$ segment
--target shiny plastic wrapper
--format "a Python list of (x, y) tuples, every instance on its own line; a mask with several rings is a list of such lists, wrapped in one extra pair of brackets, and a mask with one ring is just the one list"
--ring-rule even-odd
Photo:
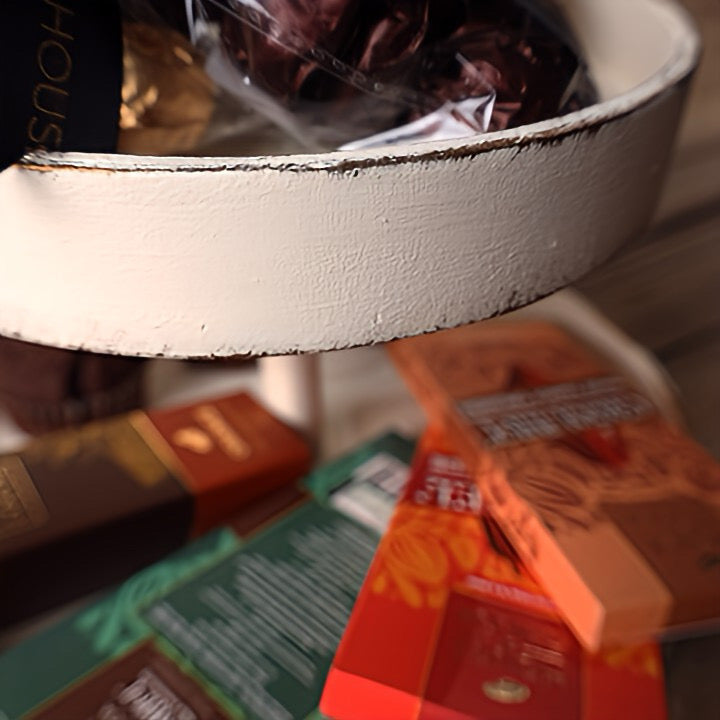
[[(296, 150), (352, 149), (426, 140), (460, 138), (540, 121), (579, 109), (595, 101), (597, 95), (576, 41), (559, 7), (550, 0), (186, 0), (184, 23), (177, 22), (178, 2), (124, 0), (126, 71), (121, 139), (133, 136), (130, 146), (137, 145), (139, 127), (150, 148), (156, 144), (150, 129), (166, 127), (172, 132), (172, 142), (156, 141), (160, 152), (221, 152), (231, 146), (234, 154), (280, 153)], [(150, 16), (165, 22), (160, 34), (142, 26)]]
[(206, 70), (206, 55), (190, 41), (186, 10), (179, 0), (121, 0), (123, 47), (123, 76), (117, 152), (144, 155), (253, 155), (286, 153), (301, 150), (301, 146), (269, 119), (244, 101), (215, 83)]

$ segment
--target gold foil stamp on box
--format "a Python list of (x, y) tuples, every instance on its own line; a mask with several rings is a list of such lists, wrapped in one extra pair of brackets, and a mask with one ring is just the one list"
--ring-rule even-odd
[(192, 420), (197, 422), (197, 426), (189, 425), (176, 430), (172, 435), (170, 439), (172, 445), (192, 452), (198, 455), (206, 455), (215, 450), (222, 452), (231, 460), (237, 462), (242, 462), (248, 459), (252, 453), (251, 445), (241, 437), (239, 433), (228, 423), (218, 409), (210, 405), (202, 405), (193, 412)]
[(10, 456), (0, 459), (0, 539), (18, 535), (41, 526), (47, 522), (49, 514), (38, 492), (23, 463), (19, 458)]
[(252, 454), (251, 445), (242, 437), (234, 426), (228, 422), (218, 408), (209, 404), (204, 404), (197, 407), (193, 414), (193, 418), (205, 431), (209, 437), (214, 438), (219, 448), (223, 452), (232, 460), (239, 462), (247, 460)]
[(172, 442), (175, 446), (189, 450), (195, 453), (204, 455), (208, 454), (213, 450), (214, 446), (213, 442), (207, 434), (198, 428), (190, 427), (186, 427), (178, 430), (172, 435)]
[(519, 704), (523, 703), (530, 697), (531, 693), (530, 689), (524, 684), (508, 678), (501, 678), (494, 681), (485, 681), (482, 686), (484, 694), (492, 700), (501, 704)]

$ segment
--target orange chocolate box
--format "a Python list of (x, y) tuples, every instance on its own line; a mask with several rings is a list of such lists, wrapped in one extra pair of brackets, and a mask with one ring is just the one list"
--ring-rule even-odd
[(626, 643), (662, 633), (716, 622), (720, 614), (720, 468), (707, 452), (662, 417), (653, 405), (615, 369), (556, 326), (537, 322), (494, 321), (391, 343), (388, 351), (433, 423), (443, 424), (476, 480), (487, 506), (534, 577), (541, 582), (582, 644), (592, 651), (610, 643)]
[(584, 651), (557, 613), (553, 603), (532, 579), (486, 511), (476, 487), (461, 461), (446, 451), (446, 444), (438, 433), (428, 433), (420, 444), (408, 484), (372, 563), (331, 668), (319, 709), (332, 720), (554, 720), (605, 720), (609, 718), (666, 719), (662, 666), (658, 644), (652, 643), (608, 649), (594, 656)]

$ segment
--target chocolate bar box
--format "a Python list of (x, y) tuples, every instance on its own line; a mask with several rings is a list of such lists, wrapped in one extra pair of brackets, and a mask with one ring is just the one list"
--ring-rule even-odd
[(315, 718), (325, 676), (379, 538), (378, 531), (359, 520), (377, 510), (388, 518), (406, 479), (414, 443), (390, 433), (317, 470), (299, 485), (284, 487), (245, 507), (229, 526), (210, 532), (162, 561), (141, 571), (102, 599), (0, 655), (0, 718), (5, 720), (133, 719), (163, 718), (215, 720)]
[(321, 712), (336, 720), (666, 720), (662, 657), (657, 643), (611, 647), (598, 654), (585, 653), (570, 630), (560, 619), (552, 602), (528, 573), (484, 506), (483, 498), (461, 461), (453, 454), (441, 432), (429, 431), (421, 440), (408, 481), (363, 584), (328, 677), (320, 705)]
[(720, 616), (720, 467), (701, 447), (662, 417), (653, 404), (607, 363), (557, 327), (542, 323), (495, 321), (393, 343), (389, 348), (396, 365), (433, 421), (445, 426), (474, 477), (487, 505), (532, 574), (541, 582), (583, 645), (592, 650), (608, 643), (624, 643), (668, 630), (714, 623)]
[(245, 393), (169, 410), (132, 413), (43, 436), (17, 454), (0, 456), (0, 628), (121, 579), (231, 517), (249, 501), (303, 476), (312, 458), (305, 442)]

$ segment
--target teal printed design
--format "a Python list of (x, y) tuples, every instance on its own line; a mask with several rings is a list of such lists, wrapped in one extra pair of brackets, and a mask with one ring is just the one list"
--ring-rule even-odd
[(311, 501), (231, 554), (228, 558), (151, 605), (144, 614), (149, 624), (193, 663), (197, 671), (240, 706), (252, 720), (304, 720), (317, 706), (327, 673), (378, 541), (377, 534), (338, 512)]
[(205, 536), (178, 553), (137, 573), (120, 586), (118, 590), (77, 616), (74, 625), (78, 632), (86, 636), (94, 652), (110, 659), (123, 653), (131, 646), (148, 635), (148, 628), (138, 613), (140, 606), (166, 592), (181, 579), (185, 579), (222, 558), (238, 547), (239, 539), (230, 530), (224, 529)]
[(212, 532), (134, 576), (98, 603), (71, 616), (0, 655), (0, 719), (3, 713), (12, 720), (21, 717), (75, 683), (107, 661), (125, 652), (134, 644), (150, 635), (151, 631), (139, 616), (139, 605), (168, 590), (188, 573), (200, 572), (238, 547), (240, 541), (228, 528)]
[(209, 698), (218, 704), (232, 720), (248, 720), (247, 715), (236, 703), (212, 683), (208, 681), (207, 677), (198, 671), (188, 658), (179, 651), (170, 643), (162, 637), (155, 636), (153, 643), (156, 650), (168, 658), (184, 673), (195, 680)]
[(354, 472), (363, 464), (379, 454), (385, 453), (410, 466), (415, 446), (414, 442), (395, 433), (389, 433), (364, 445), (355, 451), (327, 464), (310, 474), (304, 481), (304, 485), (315, 497), (321, 503), (327, 503), (332, 492), (342, 485), (352, 480)]
[(331, 719), (321, 713), (319, 709), (316, 709), (308, 715), (304, 720), (329, 720)]
[(318, 708), (308, 715), (305, 719), (306, 720), (329, 720), (325, 717), (327, 716), (322, 715)]
[[(197, 654), (183, 652), (153, 632), (142, 615), (165, 603), (190, 601), (201, 589), (205, 578), (217, 576), (220, 589), (233, 593), (233, 574), (221, 580), (222, 575), (240, 556), (241, 540), (228, 528), (210, 533), (137, 574), (99, 601), (0, 655), (0, 720), (17, 720), (100, 667), (150, 637), (160, 649), (201, 684), (235, 720), (247, 720), (252, 716), (244, 712), (206, 671), (198, 669)], [(335, 614), (332, 634), (325, 637), (323, 647), (305, 654), (295, 666), (295, 679), (276, 664), (280, 675), (267, 688), (295, 708), (293, 716), (307, 720), (323, 720), (316, 708), (326, 673), (375, 546), (377, 535), (336, 511), (311, 502), (266, 528), (248, 543), (258, 562), (265, 563), (277, 580), (279, 567), (293, 546), (296, 589), (303, 596), (301, 577), (312, 565), (313, 556), (331, 561), (324, 571), (330, 580), (318, 580), (313, 588), (312, 602), (327, 604), (328, 611)], [(381, 453), (410, 464), (414, 443), (392, 432), (313, 472), (304, 484), (320, 503), (336, 505), (331, 496), (362, 479), (354, 474)], [(348, 556), (353, 562), (344, 562), (338, 554), (348, 537), (365, 538)], [(298, 538), (305, 538), (309, 554), (298, 551)], [(340, 596), (340, 606), (331, 600)], [(289, 647), (286, 639), (275, 639)], [(322, 563), (314, 571), (321, 572)]]

